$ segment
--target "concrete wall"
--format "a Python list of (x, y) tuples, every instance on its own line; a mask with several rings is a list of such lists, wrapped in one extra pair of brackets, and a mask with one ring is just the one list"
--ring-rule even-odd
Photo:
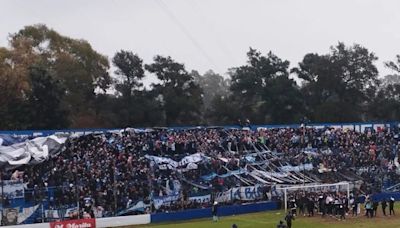
[(150, 214), (143, 214), (145, 215), (125, 216), (113, 217), (96, 219), (96, 227), (115, 227), (122, 226), (135, 225), (148, 224), (151, 222), (151, 218)]
[[(123, 216), (118, 217), (100, 218), (96, 219), (96, 227), (100, 228), (111, 227), (115, 227), (132, 225), (136, 225), (149, 224), (151, 220), (151, 218), (150, 214), (145, 214), (145, 215)], [(5, 226), (8, 228), (48, 228), (50, 227), (50, 223), (40, 223), (38, 224), (29, 224), (23, 225), (9, 226)]]

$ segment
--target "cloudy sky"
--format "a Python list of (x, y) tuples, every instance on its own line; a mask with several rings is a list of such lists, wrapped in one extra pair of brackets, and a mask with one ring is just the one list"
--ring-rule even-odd
[(196, 69), (202, 73), (209, 69), (224, 74), (228, 68), (244, 64), (246, 60), (246, 52), (250, 46), (266, 53), (270, 50), (282, 58), (290, 61), (292, 66), (296, 66), (305, 54), (310, 52), (327, 53), (330, 46), (342, 41), (347, 44), (360, 43), (376, 53), (379, 58), (378, 67), (382, 76), (391, 72), (383, 67), (383, 61), (393, 60), (396, 54), (400, 54), (400, 1), (395, 0), (247, 0), (74, 0), (1, 0), (0, 13), (0, 46), (7, 46), (7, 37), (27, 25), (43, 23), (63, 34), (75, 38), (81, 38), (89, 41), (97, 51), (111, 57), (117, 50), (124, 49), (138, 53), (148, 64), (155, 54), (169, 55), (178, 61), (183, 62), (189, 70)]

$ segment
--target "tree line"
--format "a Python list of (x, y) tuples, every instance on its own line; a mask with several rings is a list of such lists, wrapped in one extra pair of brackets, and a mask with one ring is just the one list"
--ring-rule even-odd
[[(327, 54), (308, 53), (296, 67), (290, 68), (289, 61), (282, 59), (271, 52), (264, 54), (251, 47), (248, 52), (246, 64), (228, 69), (228, 79), (210, 70), (202, 75), (195, 71), (188, 71), (183, 64), (176, 61), (169, 56), (156, 55), (151, 63), (144, 63), (140, 56), (129, 50), (118, 50), (111, 59), (95, 51), (87, 41), (64, 36), (44, 25), (34, 25), (25, 27), (16, 33), (10, 35), (8, 47), (0, 47), (0, 130), (118, 127), (133, 127), (236, 124), (238, 119), (249, 119), (253, 124), (282, 123), (298, 123), (305, 118), (313, 122), (393, 121), (400, 119), (400, 55), (396, 56), (395, 60), (386, 62), (385, 66), (392, 70), (394, 74), (380, 77), (376, 66), (377, 56), (366, 48), (358, 44), (347, 46), (341, 42), (331, 47)], [(142, 84), (149, 75), (155, 75), (158, 80), (147, 87)], [(289, 75), (296, 75), (299, 79), (299, 84)]]

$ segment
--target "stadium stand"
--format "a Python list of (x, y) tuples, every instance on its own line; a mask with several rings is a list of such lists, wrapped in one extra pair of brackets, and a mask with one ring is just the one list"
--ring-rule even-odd
[(342, 124), (327, 126), (277, 126), (217, 127), (130, 129), (103, 131), (98, 131), (83, 135), (71, 134), (58, 134), (40, 139), (29, 135), (20, 136), (2, 133), (3, 145), (0, 145), (4, 195), (2, 202), (4, 208), (20, 208), (20, 217), (17, 223), (30, 223), (77, 218), (94, 218), (127, 215), (159, 213), (162, 219), (161, 213), (194, 209), (208, 209), (217, 200), (222, 206), (264, 201), (282, 201), (282, 194), (273, 190), (279, 187), (300, 184), (331, 183), (346, 181), (352, 183), (352, 196), (378, 194), (399, 182), (398, 166), (399, 138), (398, 125), (384, 124), (375, 126), (368, 124), (350, 126)]

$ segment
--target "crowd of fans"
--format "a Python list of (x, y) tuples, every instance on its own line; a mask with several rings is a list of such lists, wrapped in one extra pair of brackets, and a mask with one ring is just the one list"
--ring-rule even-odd
[[(325, 128), (321, 129), (309, 127), (301, 128), (248, 129), (198, 128), (177, 130), (155, 129), (144, 131), (127, 130), (115, 133), (93, 134), (69, 138), (63, 150), (57, 155), (38, 165), (18, 167), (19, 172), (23, 173), (20, 177), (32, 191), (32, 195), (26, 198), (41, 200), (47, 197), (52, 208), (63, 208), (80, 203), (82, 209), (89, 201), (92, 208), (102, 209), (101, 216), (113, 215), (130, 207), (140, 201), (149, 206), (140, 213), (164, 210), (177, 210), (212, 206), (210, 201), (190, 201), (189, 197), (223, 192), (232, 187), (245, 186), (251, 183), (266, 185), (247, 173), (252, 169), (249, 164), (259, 164), (256, 166), (271, 172), (282, 172), (281, 166), (299, 166), (303, 164), (312, 164), (312, 169), (299, 172), (309, 178), (322, 183), (330, 182), (363, 180), (360, 191), (369, 194), (376, 192), (399, 181), (396, 164), (399, 151), (399, 137), (396, 129), (369, 129), (363, 132), (344, 129)], [(184, 167), (161, 169), (154, 162), (144, 156), (149, 155), (168, 158), (179, 162), (183, 157), (199, 153), (206, 158), (196, 164), (195, 168), (182, 171)], [(177, 201), (155, 208), (153, 201), (157, 197), (164, 197), (173, 194), (179, 194)], [(245, 170), (237, 175), (229, 175), (223, 178), (219, 176), (238, 170)], [(54, 195), (48, 197), (43, 189), (54, 188)], [(201, 176), (216, 174), (210, 181)], [(310, 197), (315, 202), (319, 201), (314, 196)], [(340, 203), (344, 201), (339, 197)]]

